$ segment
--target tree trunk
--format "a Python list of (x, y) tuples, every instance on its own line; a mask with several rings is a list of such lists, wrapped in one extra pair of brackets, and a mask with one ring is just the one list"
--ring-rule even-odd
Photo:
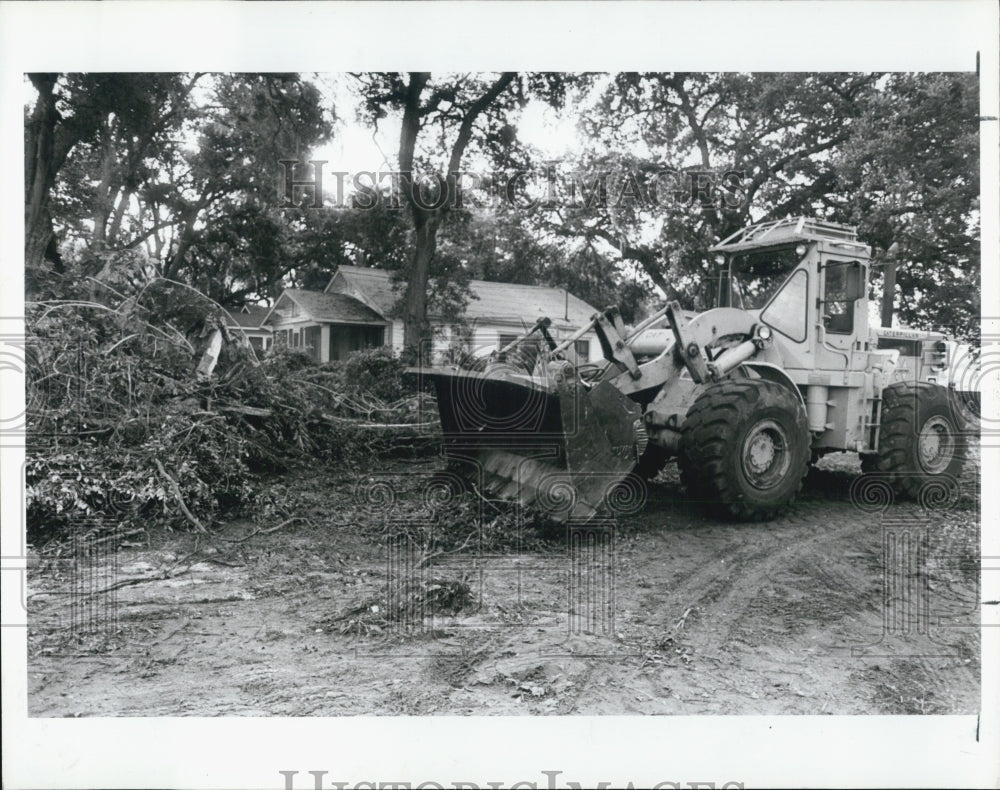
[(883, 292), (881, 304), (881, 327), (891, 328), (893, 319), (896, 282), (896, 264), (894, 261), (885, 264), (883, 271), (884, 280), (883, 287)]
[(449, 193), (442, 206), (432, 209), (421, 206), (416, 198), (418, 188), (413, 166), (416, 143), (420, 130), (421, 117), (425, 109), (421, 104), (421, 97), (431, 75), (426, 72), (412, 72), (405, 90), (403, 115), (401, 125), (399, 156), (401, 184), (413, 218), (415, 234), (415, 246), (404, 299), (404, 346), (430, 353), (426, 343), (432, 336), (426, 314), (428, 282), (436, 248), (436, 235), (450, 204), (464, 153), (472, 137), (475, 122), (481, 115), (513, 82), (516, 73), (506, 71), (465, 111), (450, 153), (448, 170), (444, 180)]
[(40, 94), (26, 128), (25, 149), (25, 265), (28, 269), (38, 269), (42, 267), (54, 235), (49, 207), (49, 195), (55, 176), (55, 130), (61, 114), (57, 111), (54, 90), (57, 74), (37, 74), (29, 77)]
[(171, 252), (168, 246), (167, 252), (169, 259), (163, 262), (163, 276), (169, 278), (176, 278), (184, 265), (186, 256), (195, 240), (195, 226), (202, 207), (201, 203), (185, 207), (175, 249)]
[(119, 190), (117, 172), (117, 159), (112, 131), (107, 125), (103, 125), (100, 132), (103, 137), (102, 143), (101, 180), (97, 188), (95, 197), (92, 217), (93, 227), (91, 242), (92, 252), (98, 258), (106, 246), (107, 236), (107, 228), (114, 206), (114, 200)]
[(427, 296), (430, 266), (436, 251), (436, 237), (441, 218), (436, 212), (428, 213), (416, 216), (415, 246), (409, 278), (404, 299), (404, 345), (409, 348), (416, 348), (421, 355), (426, 356), (428, 363), (431, 349), (427, 343), (431, 338), (430, 326), (427, 320)]
[(401, 125), (399, 154), (400, 178), (403, 193), (409, 207), (415, 230), (415, 246), (403, 301), (404, 347), (419, 349), (426, 334), (426, 294), (430, 265), (436, 244), (436, 222), (433, 229), (429, 228), (430, 213), (416, 204), (414, 198), (417, 187), (413, 167), (416, 142), (420, 129), (421, 96), (430, 76), (428, 72), (411, 72), (406, 88), (404, 110)]
[(132, 192), (130, 188), (126, 187), (120, 191), (116, 206), (112, 217), (111, 224), (108, 235), (113, 241), (118, 239), (120, 232), (125, 212), (129, 205), (131, 198)]
[(26, 127), (25, 142), (25, 269), (42, 269), (47, 259), (58, 273), (63, 271), (62, 262), (59, 255), (49, 206), (51, 192), (59, 172), (70, 152), (82, 136), (89, 133), (88, 126), (77, 114), (65, 121), (57, 109), (55, 87), (60, 75), (54, 73), (28, 74), (39, 95)]

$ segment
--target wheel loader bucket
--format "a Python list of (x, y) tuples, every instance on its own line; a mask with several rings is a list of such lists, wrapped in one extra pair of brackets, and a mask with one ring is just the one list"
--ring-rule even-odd
[(503, 367), (485, 372), (425, 369), (419, 373), (435, 382), (448, 468), (486, 496), (517, 501), (557, 521), (586, 521), (621, 493), (618, 485), (633, 470), (646, 445), (640, 407), (606, 382), (589, 388), (578, 380), (571, 364), (552, 365), (544, 376), (529, 376)]

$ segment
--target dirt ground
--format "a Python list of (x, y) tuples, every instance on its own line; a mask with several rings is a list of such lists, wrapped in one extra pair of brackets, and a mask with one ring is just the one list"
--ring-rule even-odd
[[(607, 531), (572, 536), (529, 528), (502, 551), (479, 551), (477, 542), (435, 557), (415, 557), (385, 541), (386, 523), (399, 516), (393, 503), (421, 497), (436, 461), (400, 461), (377, 474), (392, 485), (394, 500), (357, 505), (357, 476), (312, 470), (288, 477), (302, 520), (227, 524), (206, 538), (172, 533), (121, 547), (115, 558), (89, 569), (44, 557), (29, 575), (29, 715), (45, 717), (99, 716), (433, 714), (755, 714), (974, 713), (980, 705), (977, 471), (971, 470), (962, 498), (924, 509), (916, 502), (879, 507), (877, 492), (860, 493), (858, 457), (838, 454), (812, 470), (798, 501), (783, 517), (763, 525), (716, 522), (686, 500), (672, 465), (649, 486), (646, 505)], [(89, 594), (78, 596), (85, 569)]]

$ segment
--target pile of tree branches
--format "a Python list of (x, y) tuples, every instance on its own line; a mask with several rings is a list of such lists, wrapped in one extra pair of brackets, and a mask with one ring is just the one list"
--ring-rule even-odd
[(96, 529), (157, 526), (204, 531), (221, 515), (254, 512), (266, 477), (323, 462), (356, 469), (388, 454), (416, 453), (434, 447), (436, 406), (404, 373), (404, 366), (387, 348), (360, 352), (345, 362), (319, 365), (302, 353), (281, 349), (259, 358), (253, 349), (227, 336), (211, 366), (203, 363), (214, 333), (226, 334), (224, 323), (201, 303), (200, 321), (184, 313), (200, 303), (196, 293), (186, 305), (175, 291), (171, 310), (160, 309), (154, 293), (162, 284), (140, 295), (97, 301), (63, 299), (29, 303), (27, 313), (28, 346), (27, 397), (28, 442), (26, 468), (28, 537), (34, 544), (62, 536), (85, 522)]

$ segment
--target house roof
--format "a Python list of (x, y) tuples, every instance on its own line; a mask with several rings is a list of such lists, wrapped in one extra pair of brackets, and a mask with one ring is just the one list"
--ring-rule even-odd
[(225, 323), (229, 326), (254, 329), (267, 328), (262, 326), (264, 320), (270, 311), (270, 308), (253, 305), (249, 305), (239, 310), (230, 311), (224, 314)]
[(268, 313), (268, 319), (284, 298), (290, 300), (299, 306), (303, 313), (313, 320), (337, 323), (385, 325), (385, 318), (360, 301), (350, 296), (339, 293), (329, 293), (299, 289), (285, 289)]
[[(561, 288), (503, 283), (472, 279), (469, 284), (474, 298), (469, 301), (464, 314), (467, 319), (534, 322), (537, 318), (548, 316), (557, 324), (579, 326), (588, 323), (596, 308)], [(327, 287), (329, 295), (337, 287), (338, 276), (342, 276), (348, 285), (363, 301), (383, 315), (389, 315), (399, 298), (399, 292), (393, 290), (392, 272), (388, 270), (345, 265), (341, 265)]]

